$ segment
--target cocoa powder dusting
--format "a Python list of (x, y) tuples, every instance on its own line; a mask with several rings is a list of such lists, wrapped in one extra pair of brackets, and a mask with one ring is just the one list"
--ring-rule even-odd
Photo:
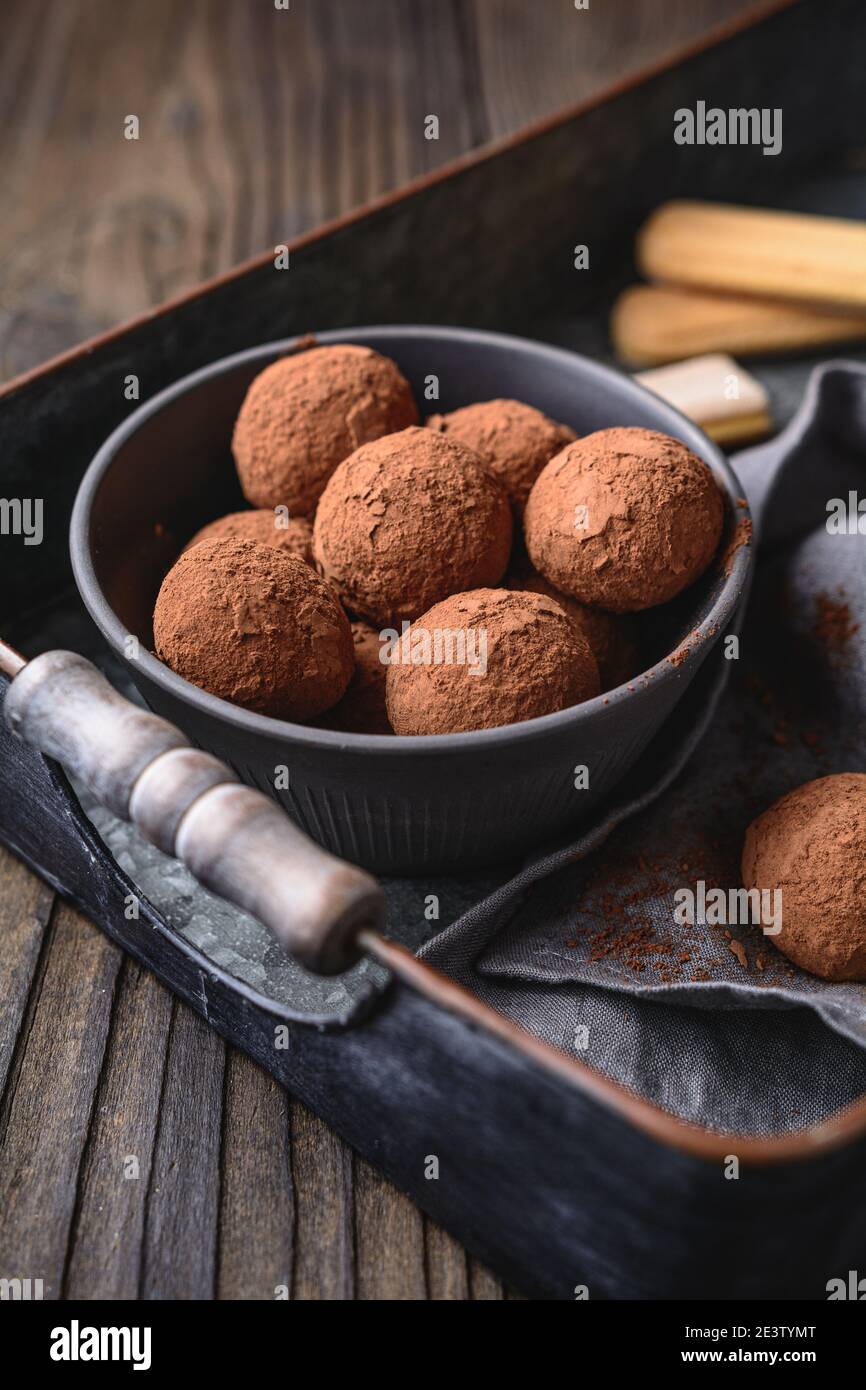
[(727, 577), (731, 574), (736, 556), (742, 547), (751, 543), (753, 532), (753, 525), (750, 518), (739, 518), (736, 522), (731, 536), (721, 553), (719, 560), (720, 568)]
[(796, 964), (822, 978), (835, 981), (866, 980), (866, 773), (842, 773), (815, 779), (788, 792), (753, 821), (746, 833), (742, 856), (742, 881), (747, 888), (782, 892), (782, 929), (773, 939), (774, 945)]
[(675, 597), (704, 573), (717, 549), (723, 528), (723, 496), (708, 465), (679, 441), (657, 432), (638, 428), (613, 428), (592, 433), (567, 446), (543, 469), (530, 494), (525, 513), (526, 546), (534, 566), (557, 588), (582, 602), (620, 613), (654, 607)]
[(306, 720), (333, 705), (344, 694), (355, 665), (350, 625), (331, 588), (304, 561), (276, 547), (249, 540), (219, 539), (203, 541), (183, 553), (164, 579), (155, 606), (153, 623), (156, 654), (181, 676), (217, 696), (254, 711), (285, 719)]
[(615, 615), (598, 608), (583, 604), (558, 590), (536, 571), (527, 557), (522, 555), (512, 562), (502, 582), (507, 589), (541, 594), (558, 602), (586, 639), (598, 665), (602, 692), (611, 690), (626, 682), (639, 671), (641, 658), (632, 624), (634, 620), (627, 615)]
[(429, 416), (427, 427), (446, 434), (473, 449), (504, 486), (518, 514), (522, 514), (533, 483), (549, 460), (576, 437), (573, 430), (550, 419), (532, 406), (514, 400), (496, 399), (466, 406), (448, 414)]
[(357, 450), (336, 469), (321, 498), (314, 524), (314, 556), (320, 572), (334, 584), (347, 609), (379, 627), (398, 626), (401, 620), (412, 621), (448, 595), (499, 583), (508, 562), (513, 528), (511, 508), (503, 488), (468, 447), (425, 428), (410, 428), (384, 437)]
[(312, 515), (325, 484), (339, 463), (362, 444), (417, 423), (418, 414), (410, 386), (394, 362), (366, 347), (344, 344), (309, 349), (280, 359), (262, 371), (251, 384), (236, 421), (232, 444), (238, 475), (246, 499), (257, 508), (287, 505), (290, 515)]
[(740, 941), (736, 939), (732, 939), (729, 943), (729, 948), (736, 958), (743, 969), (748, 969), (748, 959), (745, 949)]
[(812, 629), (813, 638), (831, 652), (840, 653), (847, 647), (851, 639), (860, 629), (860, 624), (854, 621), (848, 604), (845, 600), (843, 592), (839, 589), (837, 598), (823, 592), (818, 594), (815, 601), (815, 618)]
[(316, 721), (317, 726), (337, 731), (388, 735), (393, 732), (387, 715), (385, 696), (386, 667), (381, 660), (382, 645), (378, 631), (365, 622), (358, 620), (351, 623), (355, 657), (355, 670), (346, 692), (336, 705)]
[(230, 513), (208, 524), (195, 533), (183, 549), (188, 550), (203, 541), (217, 539), (247, 539), (279, 547), (296, 556), (308, 564), (312, 564), (312, 525), (305, 517), (289, 518), (284, 525), (273, 510), (269, 508)]
[(466, 650), (478, 653), (483, 639), (485, 671), (464, 661), (431, 663), (402, 660), (388, 666), (386, 681), (387, 711), (396, 734), (437, 734), (495, 727), (532, 718), (572, 706), (599, 693), (598, 668), (588, 644), (558, 603), (541, 595), (497, 589), (480, 589), (452, 596), (432, 608), (410, 627), (404, 643), (409, 654), (426, 639), (432, 652), (436, 633), (463, 633)]
[[(624, 859), (614, 837), (595, 857), (576, 905), (583, 925), (564, 942), (567, 948), (580, 951), (587, 964), (604, 962), (619, 970), (660, 984), (701, 983), (727, 973), (731, 954), (743, 970), (750, 970), (747, 946), (728, 926), (700, 921), (689, 923), (676, 920), (674, 892), (703, 881), (708, 895), (719, 888), (727, 891), (740, 885), (738, 860), (742, 831), (734, 826), (721, 837), (696, 837), (688, 817), (667, 826), (667, 836), (680, 850), (652, 860), (643, 855)], [(783, 957), (774, 955), (769, 966), (760, 952), (750, 983), (771, 988), (789, 980), (790, 968)]]

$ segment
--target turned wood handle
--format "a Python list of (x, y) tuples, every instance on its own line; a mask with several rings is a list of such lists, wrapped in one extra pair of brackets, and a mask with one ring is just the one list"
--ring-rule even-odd
[(210, 754), (191, 748), (178, 728), (123, 698), (92, 664), (77, 654), (55, 650), (28, 662), (10, 684), (3, 709), (8, 727), (24, 741), (60, 762), (116, 815), (135, 824), (161, 850), (180, 859), (204, 886), (257, 917), (304, 967), (324, 975), (345, 970), (362, 954), (356, 940), (361, 929), (379, 929), (385, 920), (384, 894), (372, 876), (317, 847), (267, 796), (241, 784), (231, 770)]

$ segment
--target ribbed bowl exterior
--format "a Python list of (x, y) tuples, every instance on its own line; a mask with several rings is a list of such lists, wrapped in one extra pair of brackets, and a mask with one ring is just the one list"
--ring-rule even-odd
[[(287, 739), (251, 736), (193, 710), (138, 673), (139, 690), (154, 710), (183, 728), (193, 742), (224, 760), (243, 781), (274, 797), (311, 837), (338, 855), (380, 873), (403, 875), (477, 869), (520, 857), (586, 819), (628, 773), (695, 674), (695, 666), (674, 686), (660, 687), (644, 702), (639, 723), (626, 727), (621, 707), (604, 707), (584, 722), (578, 739), (570, 729), (557, 730), (518, 755), (510, 749), (491, 756), (486, 750), (472, 747), (408, 766), (405, 753), (390, 759), (372, 758), (345, 747), (309, 758)], [(579, 789), (574, 785), (577, 764), (589, 768), (589, 787)]]

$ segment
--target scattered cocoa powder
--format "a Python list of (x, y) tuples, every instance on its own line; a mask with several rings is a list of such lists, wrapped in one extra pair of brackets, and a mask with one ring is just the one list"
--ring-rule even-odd
[(767, 737), (777, 746), (788, 747), (797, 738), (820, 759), (826, 756), (825, 737), (822, 731), (814, 729), (803, 729), (798, 727), (800, 721), (778, 696), (756, 672), (750, 672), (743, 677), (743, 687), (764, 709), (770, 721)]
[(742, 547), (751, 543), (753, 532), (753, 525), (750, 518), (739, 518), (734, 526), (732, 535), (720, 554), (719, 565), (726, 577), (731, 574), (736, 556)]
[(729, 948), (736, 958), (743, 969), (748, 969), (748, 960), (746, 952), (741, 942), (736, 939), (731, 939), (729, 943)]
[(592, 937), (588, 961), (593, 962), (608, 958), (615, 959), (637, 973), (641, 973), (645, 968), (648, 958), (670, 955), (673, 949), (671, 943), (655, 939), (653, 926), (648, 925), (638, 927), (616, 934), (614, 928), (605, 928)]
[(851, 639), (860, 630), (860, 624), (854, 621), (848, 604), (845, 600), (843, 592), (839, 589), (837, 598), (823, 592), (818, 594), (815, 601), (816, 614), (812, 630), (813, 637), (829, 651), (837, 653), (842, 652), (848, 645)]
[[(689, 816), (681, 822), (675, 820), (668, 828), (671, 842), (680, 844), (680, 855), (655, 861), (642, 854), (624, 862), (614, 839), (595, 856), (590, 877), (583, 887), (578, 906), (583, 921), (598, 921), (598, 927), (584, 926), (564, 943), (571, 949), (583, 948), (587, 962), (608, 961), (638, 975), (650, 974), (661, 983), (710, 981), (715, 971), (726, 974), (732, 953), (744, 970), (749, 968), (747, 948), (728, 927), (702, 923), (688, 924), (673, 920), (673, 894), (676, 889), (703, 879), (707, 891), (737, 886), (738, 826), (723, 838), (695, 838)], [(790, 968), (780, 955), (768, 971), (762, 954), (753, 983), (766, 988), (789, 982)], [(647, 903), (671, 902), (671, 925), (666, 929), (648, 916)], [(725, 947), (725, 958), (708, 959), (706, 948), (716, 942)], [(694, 934), (695, 947), (689, 944), (689, 935)], [(702, 964), (694, 963), (703, 954)]]

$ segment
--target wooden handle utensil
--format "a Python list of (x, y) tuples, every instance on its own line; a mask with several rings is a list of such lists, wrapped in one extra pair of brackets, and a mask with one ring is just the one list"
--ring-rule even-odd
[(236, 775), (215, 757), (189, 746), (178, 728), (123, 698), (93, 665), (77, 654), (57, 650), (26, 662), (0, 642), (0, 668), (12, 677), (3, 712), (8, 726), (19, 738), (60, 762), (116, 815), (135, 824), (156, 847), (181, 860), (204, 886), (257, 917), (291, 955), (312, 972), (332, 975), (354, 963), (385, 921), (385, 900), (381, 888), (369, 874), (340, 860), (313, 843), (267, 796), (238, 782)]
[(866, 310), (866, 224), (857, 221), (719, 204), (675, 200), (659, 207), (644, 225), (637, 237), (637, 263), (645, 277), (677, 285), (693, 286), (728, 293), (761, 296), (854, 310)]

